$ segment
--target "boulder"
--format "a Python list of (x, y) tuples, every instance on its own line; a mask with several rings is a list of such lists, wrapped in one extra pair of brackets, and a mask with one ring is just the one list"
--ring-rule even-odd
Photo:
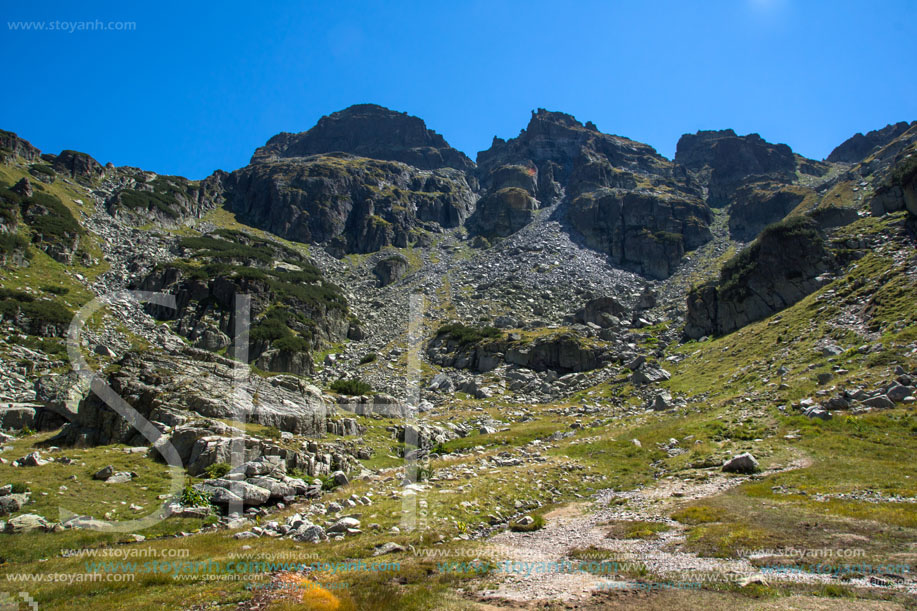
[(52, 524), (42, 516), (35, 514), (23, 514), (10, 519), (6, 524), (5, 532), (11, 534), (15, 534), (39, 530), (47, 532), (53, 528)]
[(659, 367), (644, 363), (639, 369), (632, 374), (630, 378), (633, 383), (637, 385), (645, 385), (665, 381), (671, 379), (671, 374), (665, 370)]
[(467, 227), (472, 235), (490, 238), (509, 236), (528, 224), (534, 217), (538, 204), (531, 194), (525, 190), (517, 187), (508, 187), (488, 194), (479, 201), (475, 210), (467, 222)]
[(350, 530), (359, 529), (361, 523), (357, 519), (350, 517), (346, 517), (338, 520), (330, 527), (328, 529), (327, 533), (345, 533)]
[(400, 255), (392, 255), (377, 262), (373, 269), (373, 273), (378, 280), (380, 286), (386, 286), (400, 279), (409, 270), (409, 263), (407, 259)]
[(92, 477), (93, 479), (98, 480), (105, 481), (114, 474), (114, 470), (113, 466), (109, 465), (97, 471)]
[(42, 459), (39, 452), (35, 451), (15, 461), (15, 465), (22, 467), (31, 467), (42, 466), (49, 463), (50, 461)]
[(9, 494), (0, 496), (0, 515), (8, 515), (19, 511), (29, 500), (29, 494), (24, 493), (22, 494)]
[(17, 404), (13, 403), (5, 407), (0, 407), (0, 428), (11, 430), (18, 430), (35, 427), (36, 411), (40, 406), (31, 404)]
[(233, 481), (226, 479), (212, 479), (200, 484), (196, 484), (194, 488), (211, 495), (211, 501), (222, 506), (240, 502), (247, 506), (259, 506), (267, 503), (271, 496), (271, 490), (242, 481)]
[(752, 454), (748, 453), (742, 453), (727, 461), (722, 468), (723, 472), (749, 474), (757, 472), (759, 468), (758, 462)]

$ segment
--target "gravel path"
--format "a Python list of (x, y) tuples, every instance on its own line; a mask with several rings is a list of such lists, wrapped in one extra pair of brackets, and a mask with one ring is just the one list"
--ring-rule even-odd
[[(591, 505), (584, 503), (569, 505), (546, 515), (546, 527), (531, 533), (502, 532), (490, 539), (492, 562), (510, 561), (520, 563), (495, 573), (498, 583), (497, 588), (480, 593), (484, 601), (497, 604), (502, 600), (511, 604), (541, 600), (576, 602), (589, 599), (597, 589), (639, 590), (638, 582), (626, 579), (640, 565), (645, 565), (648, 579), (673, 583), (693, 583), (707, 580), (739, 582), (763, 577), (758, 569), (746, 559), (703, 558), (676, 549), (685, 539), (685, 527), (669, 518), (677, 503), (716, 496), (748, 480), (747, 476), (727, 476), (717, 471), (710, 471), (702, 481), (664, 480), (649, 488), (619, 493), (603, 490)], [(651, 539), (617, 539), (608, 537), (609, 521), (639, 521), (664, 522), (670, 529)], [(805, 583), (841, 583), (831, 576), (808, 573), (780, 574), (779, 580)], [(587, 557), (569, 558), (573, 551), (592, 547), (608, 551)], [(845, 585), (857, 587), (875, 587), (866, 577), (847, 581)], [(808, 466), (804, 459), (762, 475)], [(565, 570), (523, 563), (560, 563), (570, 561)], [(917, 583), (891, 586), (917, 595)], [(602, 561), (618, 563), (613, 570), (609, 565), (601, 566)], [(764, 579), (773, 583), (776, 576), (771, 574)], [(627, 499), (626, 504), (620, 506), (620, 498)]]

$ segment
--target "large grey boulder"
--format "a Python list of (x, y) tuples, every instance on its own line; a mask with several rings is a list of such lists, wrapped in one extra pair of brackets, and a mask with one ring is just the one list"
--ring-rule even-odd
[(53, 524), (40, 515), (34, 514), (23, 514), (10, 519), (6, 524), (5, 532), (11, 534), (15, 534), (34, 531), (36, 530), (49, 531), (53, 528)]
[(0, 405), (0, 428), (11, 430), (18, 430), (35, 427), (36, 411), (40, 406), (32, 404), (13, 403), (11, 404)]
[(211, 499), (215, 504), (227, 505), (233, 502), (240, 502), (247, 506), (259, 506), (267, 503), (271, 496), (271, 490), (243, 481), (233, 481), (221, 478), (207, 481), (201, 484), (196, 484), (194, 488), (211, 495)]
[(752, 454), (746, 452), (738, 455), (727, 461), (722, 468), (723, 472), (749, 474), (757, 472), (759, 468), (758, 462)]

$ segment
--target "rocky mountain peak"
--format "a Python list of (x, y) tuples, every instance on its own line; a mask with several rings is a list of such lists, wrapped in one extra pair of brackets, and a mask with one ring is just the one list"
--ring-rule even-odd
[(725, 206), (733, 200), (737, 190), (751, 180), (769, 180), (781, 183), (792, 183), (795, 179), (797, 160), (790, 147), (784, 144), (771, 144), (755, 133), (739, 136), (731, 129), (699, 131), (695, 134), (685, 134), (680, 138), (676, 148), (675, 164), (689, 173), (699, 183), (707, 187), (708, 191), (707, 203), (712, 206)]
[(251, 163), (265, 162), (281, 158), (300, 157), (337, 152), (343, 152), (374, 159), (403, 162), (418, 168), (427, 170), (448, 167), (469, 171), (475, 166), (464, 154), (451, 147), (440, 134), (428, 129), (423, 119), (373, 104), (358, 104), (323, 117), (310, 130), (299, 133), (281, 133), (271, 138), (266, 144), (255, 151)]
[(907, 131), (911, 127), (917, 125), (917, 121), (909, 124), (903, 121), (893, 124), (889, 124), (878, 130), (870, 131), (866, 134), (858, 133), (845, 141), (833, 150), (826, 159), (829, 162), (858, 163), (875, 151), (884, 146)]

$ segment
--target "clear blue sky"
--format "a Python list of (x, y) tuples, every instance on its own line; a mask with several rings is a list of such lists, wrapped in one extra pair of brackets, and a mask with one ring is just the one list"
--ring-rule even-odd
[[(681, 133), (730, 127), (741, 133), (757, 132), (770, 141), (787, 143), (800, 154), (820, 159), (853, 133), (917, 118), (917, 80), (915, 76), (917, 4), (914, 0), (845, 1), (753, 0), (556, 2), (440, 1), (198, 3), (186, 0), (180, 3), (5, 2), (0, 47), (4, 61), (4, 93), (0, 102), (0, 128), (17, 132), (47, 153), (71, 148), (88, 152), (101, 161), (201, 179), (219, 167), (230, 171), (246, 164), (253, 150), (278, 131), (306, 131), (321, 116), (355, 103), (373, 102), (419, 116), (472, 159), (497, 136), (515, 137), (538, 106), (567, 112), (606, 131), (646, 142), (670, 158)], [(135, 31), (13, 31), (8, 22), (22, 20), (71, 21), (136, 21)]]

